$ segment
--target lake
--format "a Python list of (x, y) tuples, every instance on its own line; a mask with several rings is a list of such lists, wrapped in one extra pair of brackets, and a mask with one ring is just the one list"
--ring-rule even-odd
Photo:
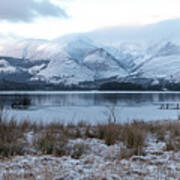
[[(178, 103), (180, 104), (180, 92), (126, 92), (108, 91), (102, 92), (97, 91), (73, 92), (66, 91), (56, 92), (47, 92), (39, 91), (27, 92), (19, 91), (21, 92), (11, 91), (4, 92), (0, 92), (0, 104), (3, 104), (5, 111), (6, 116), (10, 117), (14, 117), (20, 121), (26, 119), (31, 121), (42, 122), (48, 123), (53, 121), (65, 123), (77, 123), (81, 121), (93, 124), (100, 123), (108, 122), (110, 116), (114, 114), (116, 118), (116, 122), (129, 122), (133, 120), (142, 120), (146, 121), (161, 120), (175, 120), (180, 114)], [(20, 100), (22, 101), (24, 99), (30, 99), (30, 105), (26, 108), (12, 108), (12, 104)]]

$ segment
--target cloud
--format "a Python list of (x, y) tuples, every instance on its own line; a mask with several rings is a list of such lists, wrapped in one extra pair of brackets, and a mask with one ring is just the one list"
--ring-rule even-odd
[(0, 32), (0, 44), (3, 43), (9, 42), (13, 42), (18, 40), (22, 40), (23, 38), (23, 37), (15, 35), (16, 34), (11, 33), (7, 33), (5, 34)]
[(47, 16), (56, 17), (67, 18), (68, 16), (64, 10), (60, 7), (52, 3), (48, 0), (34, 1), (36, 0), (0, 0), (0, 20), (4, 20), (14, 22), (22, 21), (23, 22), (32, 22), (35, 18), (40, 16), (44, 16), (49, 17)]
[(88, 33), (89, 36), (97, 41), (103, 42), (106, 43), (112, 42), (113, 43), (118, 43), (121, 41), (142, 41), (146, 40), (151, 42), (152, 41), (167, 40), (169, 39), (173, 41), (177, 41), (180, 37), (179, 33), (180, 29), (180, 19), (176, 18), (178, 19), (170, 19), (151, 24), (146, 25), (142, 26), (121, 26), (107, 27), (99, 29), (97, 29)]

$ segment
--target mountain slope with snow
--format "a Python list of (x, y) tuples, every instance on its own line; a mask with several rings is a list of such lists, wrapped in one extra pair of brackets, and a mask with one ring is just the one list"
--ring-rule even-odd
[(116, 77), (120, 77), (127, 76), (128, 73), (123, 68), (117, 60), (102, 48), (98, 49), (96, 49), (96, 50), (90, 53), (85, 57), (84, 61), (83, 61), (85, 65), (91, 69), (95, 74), (95, 78), (96, 80), (105, 78)]
[[(95, 84), (94, 88), (99, 86), (103, 83), (111, 82), (115, 81), (120, 83), (125, 82), (130, 82), (135, 84), (139, 83), (143, 86), (144, 82), (148, 88), (152, 82), (156, 82), (156, 84), (163, 82), (176, 84), (180, 83), (180, 38), (176, 32), (171, 36), (164, 32), (161, 34), (163, 28), (168, 26), (162, 23), (155, 25), (150, 25), (139, 29), (135, 29), (136, 35), (132, 32), (124, 31), (119, 34), (119, 30), (115, 32), (116, 40), (113, 34), (114, 30), (107, 30), (106, 37), (102, 38), (103, 33), (97, 31), (96, 34), (91, 33), (81, 34), (73, 34), (58, 38), (51, 41), (43, 40), (27, 40), (5, 44), (0, 42), (0, 81), (11, 81), (25, 83), (36, 83), (62, 85), (67, 86), (85, 84)], [(129, 34), (131, 38), (128, 38), (128, 32)], [(176, 25), (175, 27), (180, 27)]]

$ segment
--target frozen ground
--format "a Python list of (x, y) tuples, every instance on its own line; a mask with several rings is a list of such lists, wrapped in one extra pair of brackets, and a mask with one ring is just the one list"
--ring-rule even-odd
[[(9, 110), (8, 112), (10, 116), (16, 117), (17, 120), (23, 120), (25, 119), (33, 121), (34, 121), (35, 119), (36, 123), (38, 118), (38, 122), (50, 123), (51, 122), (61, 122), (65, 124), (72, 123), (72, 122), (75, 124), (81, 121), (86, 122), (90, 124), (107, 123), (109, 115), (111, 114), (111, 110), (108, 107), (104, 106), (89, 106), (85, 107), (79, 106), (61, 106), (63, 107), (55, 106), (47, 106), (43, 105), (45, 106), (37, 106), (33, 108), (29, 108), (28, 110)], [(146, 122), (154, 120), (154, 121), (159, 120), (176, 120), (180, 113), (180, 111), (174, 110), (163, 110), (159, 109), (160, 105), (146, 105), (142, 106), (121, 106), (115, 107), (115, 113), (119, 123), (125, 122), (129, 122), (135, 120), (143, 120)]]
[(143, 179), (148, 180), (176, 180), (180, 179), (180, 152), (165, 151), (166, 144), (162, 142), (157, 143), (156, 138), (151, 136), (149, 136), (147, 140), (146, 145), (144, 149), (147, 155), (143, 156), (133, 156), (128, 159), (120, 159), (120, 153), (122, 148), (122, 144), (117, 144), (110, 146), (105, 145), (103, 141), (95, 139), (88, 139), (84, 140), (82, 139), (70, 140), (70, 144), (82, 143), (87, 145), (85, 153), (78, 159), (74, 159), (69, 156), (64, 156), (60, 158), (52, 156), (35, 156), (31, 155), (23, 156), (17, 156), (11, 159), (0, 159), (0, 179), (3, 180), (135, 180), (139, 180)]

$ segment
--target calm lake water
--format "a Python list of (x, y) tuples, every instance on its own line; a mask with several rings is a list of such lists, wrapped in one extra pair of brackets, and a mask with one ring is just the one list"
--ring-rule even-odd
[[(166, 120), (170, 119), (172, 120), (176, 119), (180, 115), (180, 111), (178, 108), (178, 103), (180, 104), (180, 92), (100, 92), (96, 91), (76, 92), (14, 92), (10, 91), (8, 92), (0, 92), (0, 102), (5, 108), (5, 114), (10, 117), (12, 116), (19, 120), (27, 119), (32, 121), (41, 122), (41, 121), (46, 122), (59, 121), (65, 123), (69, 123), (71, 122), (76, 123), (80, 121), (84, 121), (90, 123), (98, 123), (107, 122), (109, 117), (113, 111), (116, 116), (118, 122), (125, 122), (135, 120), (142, 120), (146, 121), (155, 120)], [(24, 99), (29, 99), (31, 102), (27, 109), (23, 109), (11, 108), (12, 104), (18, 101), (22, 101)]]

